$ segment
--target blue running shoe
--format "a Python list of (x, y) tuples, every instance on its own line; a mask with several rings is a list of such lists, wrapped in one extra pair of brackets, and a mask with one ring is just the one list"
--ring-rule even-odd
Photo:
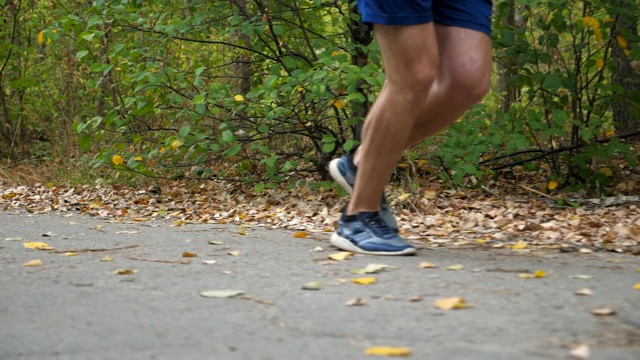
[(331, 244), (343, 250), (359, 253), (377, 255), (412, 255), (416, 253), (416, 248), (410, 244), (394, 230), (389, 227), (381, 216), (379, 212), (362, 212), (355, 215), (344, 215), (339, 219), (338, 229), (331, 237)]
[[(353, 191), (356, 177), (357, 169), (353, 162), (353, 153), (350, 152), (337, 159), (332, 160), (329, 165), (329, 170), (332, 177), (347, 193), (351, 194)], [(398, 232), (398, 226), (395, 217), (392, 212), (390, 207), (387, 203), (384, 193), (381, 198), (380, 209), (380, 215), (388, 226), (396, 232)]]

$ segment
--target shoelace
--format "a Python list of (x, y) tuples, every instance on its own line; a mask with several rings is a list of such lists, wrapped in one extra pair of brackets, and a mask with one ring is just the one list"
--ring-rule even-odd
[(382, 237), (388, 237), (392, 235), (395, 235), (395, 231), (389, 227), (377, 212), (369, 212), (367, 213), (362, 213), (359, 217), (362, 221), (366, 222), (373, 231), (374, 231), (375, 235)]

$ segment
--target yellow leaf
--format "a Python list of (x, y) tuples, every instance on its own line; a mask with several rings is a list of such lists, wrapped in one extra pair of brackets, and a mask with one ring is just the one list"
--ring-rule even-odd
[(118, 269), (112, 274), (119, 275), (131, 275), (136, 273), (137, 271), (138, 270), (126, 269)]
[(437, 265), (434, 264), (426, 261), (424, 261), (420, 263), (419, 268), (423, 269), (432, 268), (437, 268)]
[(38, 33), (37, 38), (38, 45), (39, 44), (43, 44), (44, 40), (44, 30), (42, 30)]
[(411, 195), (411, 193), (404, 193), (397, 197), (397, 199), (400, 203), (404, 203)]
[(558, 186), (558, 182), (556, 180), (552, 180), (548, 183), (547, 187), (549, 190), (553, 190), (557, 188)]
[(595, 30), (599, 30), (600, 28), (600, 22), (596, 19), (590, 16), (587, 16), (583, 18), (583, 24)]
[(300, 92), (304, 91), (304, 87), (298, 85), (296, 88), (297, 91)]
[(43, 242), (27, 242), (22, 245), (26, 248), (30, 249), (49, 250), (54, 249), (47, 244)]
[(104, 262), (110, 262), (116, 260), (112, 257), (107, 255), (107, 256), (104, 257), (99, 261)]
[(453, 270), (457, 271), (458, 270), (462, 270), (464, 267), (464, 265), (460, 264), (456, 264), (447, 267), (446, 270)]
[(142, 161), (143, 159), (143, 157), (139, 155), (138, 155), (134, 157), (134, 160), (138, 161)]
[(294, 234), (293, 238), (304, 238), (308, 237), (308, 233), (305, 231), (299, 231), (295, 233)]
[(594, 33), (597, 41), (600, 42), (603, 40), (603, 37), (601, 32), (600, 29), (594, 29)]
[(410, 356), (412, 353), (412, 349), (404, 347), (393, 347), (379, 346), (370, 347), (364, 350), (364, 354), (374, 356)]
[(25, 267), (38, 267), (42, 265), (42, 261), (39, 259), (35, 259), (37, 260), (32, 260), (27, 262), (22, 265)]
[(177, 150), (178, 148), (184, 144), (181, 140), (177, 139), (172, 142), (171, 147), (173, 150)]
[(334, 50), (331, 54), (332, 57), (335, 57), (339, 55), (340, 53), (337, 49), (335, 52)]
[(375, 277), (364, 277), (362, 278), (356, 278), (352, 279), (352, 282), (357, 284), (364, 285), (368, 285), (373, 283), (377, 280), (376, 279)]
[(486, 242), (486, 240), (479, 238), (480, 239), (476, 239), (475, 242), (479, 244), (485, 244)]
[(67, 252), (63, 254), (66, 256), (77, 256), (77, 253), (75, 252)]
[(342, 252), (338, 253), (330, 254), (328, 257), (333, 260), (339, 261), (343, 261), (350, 257), (354, 255), (354, 253), (350, 252)]
[(233, 256), (238, 256), (240, 255), (240, 251), (236, 250), (234, 251), (232, 251), (228, 252), (228, 255)]
[(119, 165), (123, 163), (124, 161), (123, 157), (119, 155), (115, 155), (112, 157), (112, 161), (114, 165)]
[(616, 35), (616, 40), (619, 46), (624, 49), (628, 49), (628, 43), (626, 39), (621, 35)]
[(546, 277), (546, 273), (544, 271), (540, 270), (536, 270), (534, 274), (534, 277), (537, 278), (544, 278)]
[(518, 274), (518, 277), (522, 279), (530, 279), (535, 278), (534, 274), (525, 273), (522, 273)]
[(339, 109), (340, 109), (344, 108), (344, 104), (341, 100), (337, 99), (333, 99), (332, 101), (331, 99), (331, 105)]
[(615, 21), (611, 16), (607, 15), (603, 20), (603, 23), (611, 23)]
[(600, 172), (608, 177), (612, 177), (613, 175), (613, 173), (611, 169), (607, 167), (605, 167), (598, 170), (600, 171)]
[(197, 254), (188, 252), (183, 252), (182, 257), (197, 257)]
[(519, 240), (517, 243), (512, 246), (512, 249), (515, 250), (522, 250), (527, 248), (528, 244), (522, 240)]
[(239, 94), (234, 96), (234, 100), (239, 101), (237, 102), (241, 102), (244, 101), (244, 97), (241, 95)]
[(628, 49), (624, 49), (624, 53), (626, 57), (629, 57), (630, 55), (630, 51)]
[(435, 306), (442, 310), (460, 309), (470, 307), (466, 303), (464, 299), (460, 297), (452, 297), (435, 300), (434, 304)]
[(640, 283), (636, 283), (634, 286), (635, 291), (636, 290), (640, 290)]
[(597, 59), (596, 62), (597, 67), (601, 69), (604, 67), (605, 63), (603, 59)]

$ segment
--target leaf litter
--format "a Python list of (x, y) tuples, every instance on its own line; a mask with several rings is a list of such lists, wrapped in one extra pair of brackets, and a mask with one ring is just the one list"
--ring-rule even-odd
[[(548, 181), (541, 178), (539, 184), (513, 184), (510, 188), (490, 181), (480, 189), (450, 190), (439, 188), (437, 182), (408, 193), (399, 186), (391, 186), (388, 197), (401, 225), (401, 231), (413, 241), (426, 247), (486, 247), (491, 248), (510, 247), (516, 251), (531, 251), (539, 249), (560, 249), (567, 245), (579, 251), (607, 251), (640, 253), (640, 199), (629, 184), (627, 195), (604, 198), (580, 198), (580, 193), (571, 194), (570, 202), (581, 206), (558, 206), (555, 197), (546, 194)], [(247, 225), (295, 230), (298, 236), (333, 230), (345, 201), (335, 189), (301, 187), (291, 191), (286, 182), (279, 187), (264, 190), (262, 194), (256, 195), (252, 186), (216, 180), (195, 184), (184, 181), (166, 181), (145, 189), (121, 186), (117, 192), (113, 186), (103, 184), (72, 187), (40, 184), (11, 186), (0, 183), (0, 208), (7, 210), (23, 208), (32, 213), (73, 212), (109, 218), (122, 222), (147, 222), (157, 220), (167, 220), (182, 225), (194, 223)], [(247, 231), (241, 228), (239, 233), (246, 235)], [(612, 193), (620, 193), (615, 188)]]

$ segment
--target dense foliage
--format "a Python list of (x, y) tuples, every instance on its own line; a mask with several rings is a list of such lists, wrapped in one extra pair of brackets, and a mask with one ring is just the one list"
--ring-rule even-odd
[[(71, 148), (95, 164), (153, 177), (241, 179), (255, 185), (257, 189), (299, 179), (290, 174), (325, 174), (327, 161), (357, 144), (359, 126), (384, 79), (378, 50), (370, 35), (359, 26), (355, 1), (303, 0), (148, 1), (98, 0), (89, 3), (25, 0), (0, 0), (0, 157), (15, 162), (30, 158), (42, 161)], [(496, 66), (494, 92), (444, 134), (407, 153), (407, 160), (420, 159), (419, 166), (459, 186), (471, 175), (481, 180), (516, 166), (547, 173), (547, 177), (565, 185), (582, 186), (601, 192), (614, 174), (621, 155), (633, 167), (637, 157), (627, 140), (640, 131), (640, 97), (638, 31), (638, 2), (626, 0), (589, 2), (549, 0), (545, 1), (500, 0), (495, 2), (494, 43)]]

